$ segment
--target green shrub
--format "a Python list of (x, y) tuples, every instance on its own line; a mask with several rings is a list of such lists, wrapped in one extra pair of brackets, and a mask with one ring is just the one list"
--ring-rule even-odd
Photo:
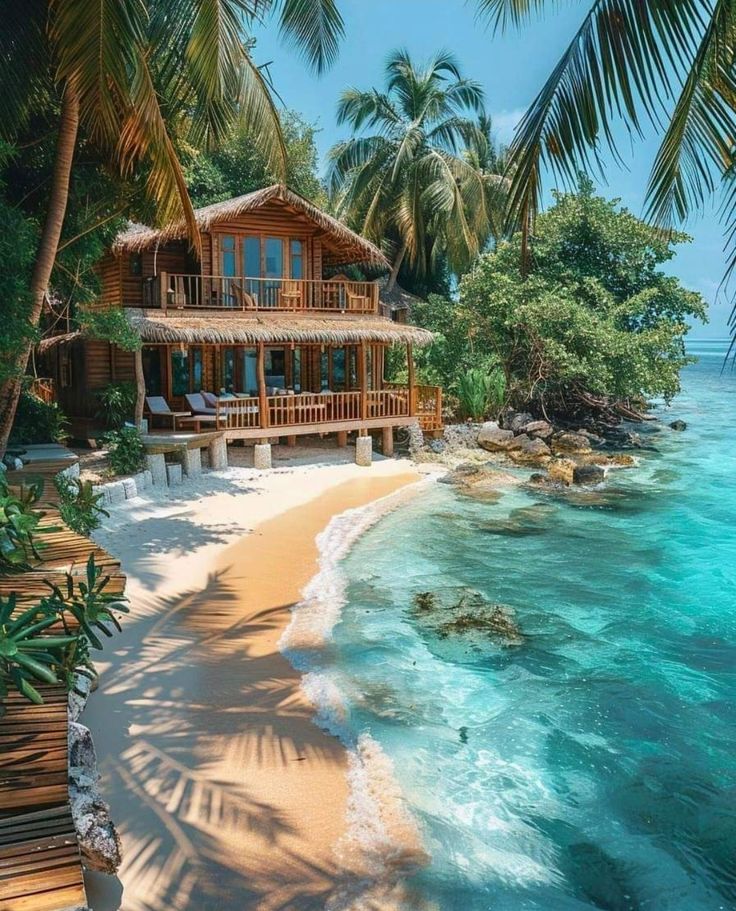
[(481, 368), (470, 368), (460, 378), (457, 385), (457, 394), (464, 416), (469, 417), (476, 421), (482, 420), (490, 414), (496, 415), (504, 403), (506, 384), (503, 372), (498, 367), (488, 370)]
[(68, 421), (57, 403), (48, 403), (27, 391), (23, 391), (20, 397), (9, 442), (10, 446), (63, 441), (67, 435), (66, 429)]
[[(93, 678), (97, 673), (91, 657), (91, 649), (102, 649), (101, 636), (110, 637), (121, 628), (114, 612), (128, 613), (125, 597), (104, 591), (110, 580), (95, 563), (94, 555), (89, 556), (84, 581), (75, 584), (74, 578), (68, 573), (64, 587), (49, 585), (50, 595), (18, 614), (16, 596), (13, 592), (6, 600), (0, 599), (0, 698), (5, 697), (12, 687), (33, 703), (42, 704), (43, 698), (37, 687), (38, 683), (63, 685), (70, 690), (78, 673)], [(58, 635), (52, 634), (48, 628), (60, 624), (62, 633)]]
[(126, 422), (133, 419), (137, 397), (137, 391), (134, 383), (125, 381), (126, 382), (112, 383), (97, 392), (97, 396), (100, 407), (97, 412), (97, 417), (105, 421), (109, 428), (118, 428)]
[(79, 534), (88, 535), (101, 524), (100, 516), (109, 516), (106, 510), (99, 505), (103, 498), (102, 494), (95, 493), (91, 482), (59, 475), (54, 482), (59, 495), (59, 502), (58, 506), (61, 517), (68, 527)]
[(24, 571), (30, 568), (28, 562), (31, 556), (39, 558), (32, 537), (44, 513), (34, 508), (40, 498), (43, 488), (41, 483), (33, 484), (27, 487), (21, 486), (19, 493), (15, 494), (10, 491), (6, 478), (0, 473), (0, 576)]
[(143, 468), (145, 459), (145, 451), (142, 439), (138, 430), (133, 427), (124, 427), (116, 431), (112, 431), (104, 436), (103, 441), (108, 448), (108, 456), (111, 467), (116, 475), (135, 473)]

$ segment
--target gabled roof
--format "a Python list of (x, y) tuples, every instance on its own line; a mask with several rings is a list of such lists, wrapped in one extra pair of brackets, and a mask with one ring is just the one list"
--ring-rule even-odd
[[(269, 187), (195, 210), (196, 222), (201, 232), (210, 232), (219, 222), (227, 221), (258, 209), (269, 203), (275, 203), (301, 214), (318, 226), (322, 230), (330, 255), (326, 258), (333, 264), (361, 264), (384, 271), (389, 265), (379, 248), (351, 230), (339, 221), (321, 210), (305, 198), (283, 185), (276, 184)], [(159, 229), (138, 225), (132, 225), (118, 236), (112, 246), (115, 254), (139, 252), (153, 248), (159, 244), (188, 238), (186, 224), (182, 221)]]

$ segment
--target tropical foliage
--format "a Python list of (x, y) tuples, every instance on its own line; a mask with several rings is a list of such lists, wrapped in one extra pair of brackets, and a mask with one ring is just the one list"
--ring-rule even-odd
[[(590, 182), (583, 179), (578, 194), (557, 194), (555, 205), (538, 219), (532, 245), (534, 271), (525, 278), (517, 268), (524, 240), (521, 232), (482, 258), (460, 284), (459, 303), (445, 305), (449, 329), (439, 343), (463, 364), (473, 360), (471, 350), (483, 358), (496, 357), (503, 367), (511, 403), (550, 416), (565, 416), (580, 409), (620, 408), (627, 411), (644, 396), (672, 397), (679, 389), (679, 371), (687, 362), (683, 340), (692, 319), (705, 319), (705, 304), (699, 294), (685, 290), (676, 278), (667, 275), (659, 268), (673, 256), (673, 245), (688, 240), (678, 233), (666, 238), (613, 201), (594, 196)], [(439, 302), (433, 302), (434, 312), (441, 312)]]
[[(647, 188), (647, 217), (660, 226), (670, 228), (704, 205), (715, 194), (720, 194), (727, 244), (727, 268), (729, 275), (736, 266), (736, 183), (734, 179), (734, 136), (736, 132), (736, 83), (733, 63), (736, 40), (736, 5), (730, 0), (647, 0), (594, 0), (582, 20), (581, 25), (520, 124), (510, 152), (511, 180), (509, 215), (522, 221), (527, 238), (541, 202), (542, 182), (546, 169), (559, 179), (571, 183), (581, 168), (589, 171), (601, 166), (600, 151), (604, 145), (619, 157), (613, 121), (621, 118), (628, 128), (625, 135), (641, 136), (647, 124), (663, 134)], [(478, 0), (481, 12), (500, 28), (521, 25), (536, 13), (555, 12), (558, 4), (552, 0)]]
[(498, 198), (488, 190), (492, 183), (503, 184), (499, 175), (482, 172), (466, 151), (473, 150), (487, 163), (493, 161), (485, 146), (491, 139), (478, 123), (486, 124), (483, 92), (479, 84), (464, 76), (456, 59), (449, 53), (439, 53), (424, 67), (417, 67), (405, 50), (393, 53), (386, 64), (386, 91), (350, 88), (343, 92), (338, 107), (338, 122), (349, 126), (355, 135), (333, 147), (329, 155), (329, 183), (338, 212), (366, 236), (379, 243), (387, 241), (394, 260), (388, 287), (392, 288), (404, 259), (421, 276), (445, 257), (453, 271), (463, 271), (485, 245), (493, 228), (488, 206)]
[(45, 513), (36, 508), (43, 489), (41, 484), (32, 484), (26, 487), (22, 486), (17, 494), (12, 492), (4, 476), (0, 473), (0, 576), (24, 571), (29, 568), (29, 561), (31, 557), (39, 558), (34, 542), (34, 534)]
[(111, 429), (119, 428), (124, 422), (133, 420), (137, 397), (137, 390), (135, 384), (131, 382), (125, 381), (111, 383), (99, 390), (97, 396), (99, 404), (98, 415)]
[[(72, 575), (68, 573), (64, 587), (49, 585), (51, 594), (23, 610), (19, 610), (15, 593), (0, 602), (0, 698), (6, 696), (12, 687), (32, 702), (40, 704), (44, 701), (38, 684), (63, 684), (68, 690), (72, 688), (76, 674), (94, 677), (96, 672), (90, 651), (102, 649), (101, 635), (108, 638), (121, 628), (116, 614), (129, 612), (123, 596), (105, 591), (110, 580), (95, 563), (94, 555), (89, 556), (84, 580), (77, 583)], [(60, 634), (55, 634), (51, 627), (60, 628)]]
[(476, 421), (482, 420), (490, 415), (496, 416), (504, 404), (506, 381), (503, 371), (497, 367), (483, 368), (474, 366), (464, 373), (460, 378), (457, 384), (457, 395), (464, 416), (471, 418)]
[(45, 401), (26, 389), (20, 396), (10, 439), (11, 446), (51, 442), (61, 442), (66, 438), (68, 422), (58, 403)]
[(113, 472), (117, 475), (131, 474), (141, 470), (144, 466), (145, 454), (145, 448), (139, 430), (132, 426), (125, 426), (119, 429), (111, 431), (104, 436), (103, 440), (108, 450), (108, 459)]
[(95, 492), (93, 484), (88, 480), (83, 481), (78, 478), (68, 478), (60, 473), (54, 481), (59, 497), (58, 507), (61, 518), (68, 527), (79, 534), (88, 535), (100, 525), (102, 516), (110, 516), (100, 504), (103, 499), (103, 495)]

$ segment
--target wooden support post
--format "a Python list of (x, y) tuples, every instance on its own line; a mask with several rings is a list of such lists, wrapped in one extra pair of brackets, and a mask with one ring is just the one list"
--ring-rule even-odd
[(257, 351), (257, 377), (258, 387), (259, 409), (260, 427), (265, 428), (269, 426), (268, 404), (267, 399), (265, 377), (265, 348), (263, 343), (259, 343)]
[(361, 420), (366, 421), (368, 417), (368, 402), (367, 385), (366, 362), (366, 347), (363, 341), (358, 348), (357, 355), (357, 367), (359, 386), (361, 397)]
[(168, 273), (162, 270), (159, 274), (159, 304), (162, 310), (166, 310), (168, 303)]
[(297, 439), (296, 435), (290, 435), (286, 437), (286, 443), (288, 447), (295, 447), (297, 443)]
[(393, 456), (394, 452), (394, 448), (393, 427), (390, 426), (382, 428), (382, 452), (384, 456)]
[(337, 437), (337, 446), (340, 448), (347, 446), (348, 439), (348, 435), (347, 431), (338, 431), (336, 435)]
[(143, 417), (145, 398), (145, 381), (142, 358), (142, 345), (134, 353), (134, 365), (136, 385), (135, 426), (140, 429)]
[(407, 346), (408, 394), (409, 392), (409, 416), (414, 416), (416, 412), (415, 376), (414, 372), (413, 349), (410, 343)]

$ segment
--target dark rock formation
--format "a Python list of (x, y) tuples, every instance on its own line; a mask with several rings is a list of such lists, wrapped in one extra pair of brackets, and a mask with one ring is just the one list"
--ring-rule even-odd
[(685, 421), (679, 419), (669, 423), (670, 428), (676, 431), (684, 431), (687, 429), (687, 425)]
[(509, 430), (501, 429), (496, 422), (488, 422), (483, 424), (479, 432), (477, 440), (479, 446), (491, 452), (507, 450), (509, 444), (514, 438), (513, 432)]
[(576, 465), (573, 471), (573, 483), (583, 485), (595, 485), (602, 482), (605, 478), (605, 471), (601, 466), (593, 464), (587, 465)]

